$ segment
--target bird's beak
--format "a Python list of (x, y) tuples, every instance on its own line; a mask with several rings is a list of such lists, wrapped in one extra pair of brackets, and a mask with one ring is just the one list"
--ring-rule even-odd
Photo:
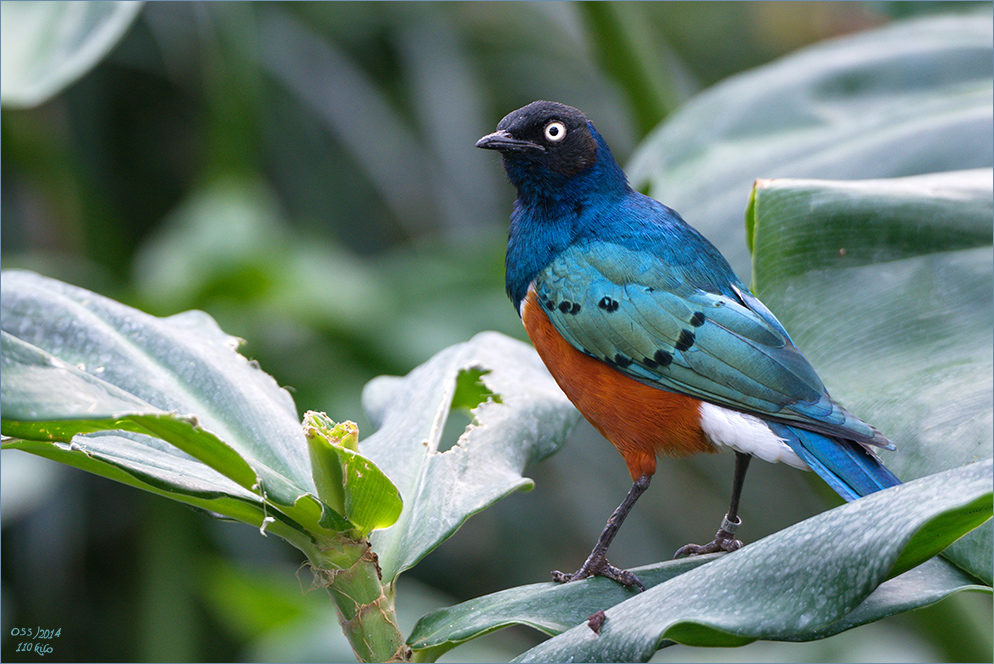
[(504, 151), (526, 152), (531, 151), (544, 151), (544, 147), (532, 142), (513, 138), (510, 133), (505, 130), (498, 130), (479, 139), (475, 145), (477, 148)]

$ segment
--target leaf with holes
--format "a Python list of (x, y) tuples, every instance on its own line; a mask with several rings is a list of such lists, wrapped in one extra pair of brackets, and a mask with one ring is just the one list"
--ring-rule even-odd
[[(363, 393), (363, 403), (378, 431), (360, 444), (360, 451), (372, 460), (396, 483), (405, 504), (395, 526), (372, 533), (371, 542), (378, 555), (386, 584), (453, 534), (467, 518), (515, 490), (529, 490), (533, 483), (521, 474), (527, 463), (547, 457), (559, 448), (579, 416), (529, 345), (489, 331), (441, 352), (403, 378), (381, 377), (368, 384)], [(446, 450), (445, 424), (454, 408), (468, 408), (473, 419), (455, 443)]]

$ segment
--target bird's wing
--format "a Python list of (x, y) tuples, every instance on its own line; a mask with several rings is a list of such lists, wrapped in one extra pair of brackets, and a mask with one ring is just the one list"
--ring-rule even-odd
[(823, 433), (890, 448), (888, 439), (833, 401), (812, 367), (796, 348), (779, 322), (746, 288), (729, 284), (724, 294), (690, 283), (686, 272), (617, 245), (600, 243), (570, 247), (535, 278), (537, 300), (561, 335), (576, 348), (641, 382), (741, 411)]

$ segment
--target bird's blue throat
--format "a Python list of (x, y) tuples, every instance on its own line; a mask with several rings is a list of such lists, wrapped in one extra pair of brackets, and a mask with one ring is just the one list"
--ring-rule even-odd
[(610, 219), (605, 219), (605, 213), (622, 198), (632, 193), (624, 173), (618, 165), (605, 141), (592, 126), (588, 125), (597, 146), (597, 159), (582, 171), (563, 174), (512, 153), (502, 155), (506, 174), (518, 192), (512, 211), (506, 264), (506, 290), (516, 309), (520, 309), (520, 303), (527, 293), (528, 286), (538, 273), (547, 266), (555, 256), (574, 243), (609, 235)]

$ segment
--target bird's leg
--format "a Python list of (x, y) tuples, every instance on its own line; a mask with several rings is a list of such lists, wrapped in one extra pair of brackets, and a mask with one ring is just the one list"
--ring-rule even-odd
[(737, 515), (739, 501), (744, 483), (744, 478), (752, 456), (737, 451), (731, 499), (729, 509), (723, 520), (722, 524), (713, 541), (705, 545), (688, 544), (682, 547), (675, 553), (674, 558), (690, 555), (697, 555), (722, 551), (731, 552), (743, 547), (743, 543), (734, 537), (735, 533), (741, 522)]
[(648, 487), (650, 483), (650, 475), (642, 475), (633, 484), (626, 497), (610, 517), (596, 544), (581, 568), (574, 573), (566, 574), (556, 570), (552, 574), (554, 582), (563, 583), (580, 580), (592, 576), (605, 576), (625, 586), (635, 586), (641, 590), (645, 590), (644, 584), (632, 573), (615, 567), (606, 560), (606, 552), (628, 514), (637, 500)]

